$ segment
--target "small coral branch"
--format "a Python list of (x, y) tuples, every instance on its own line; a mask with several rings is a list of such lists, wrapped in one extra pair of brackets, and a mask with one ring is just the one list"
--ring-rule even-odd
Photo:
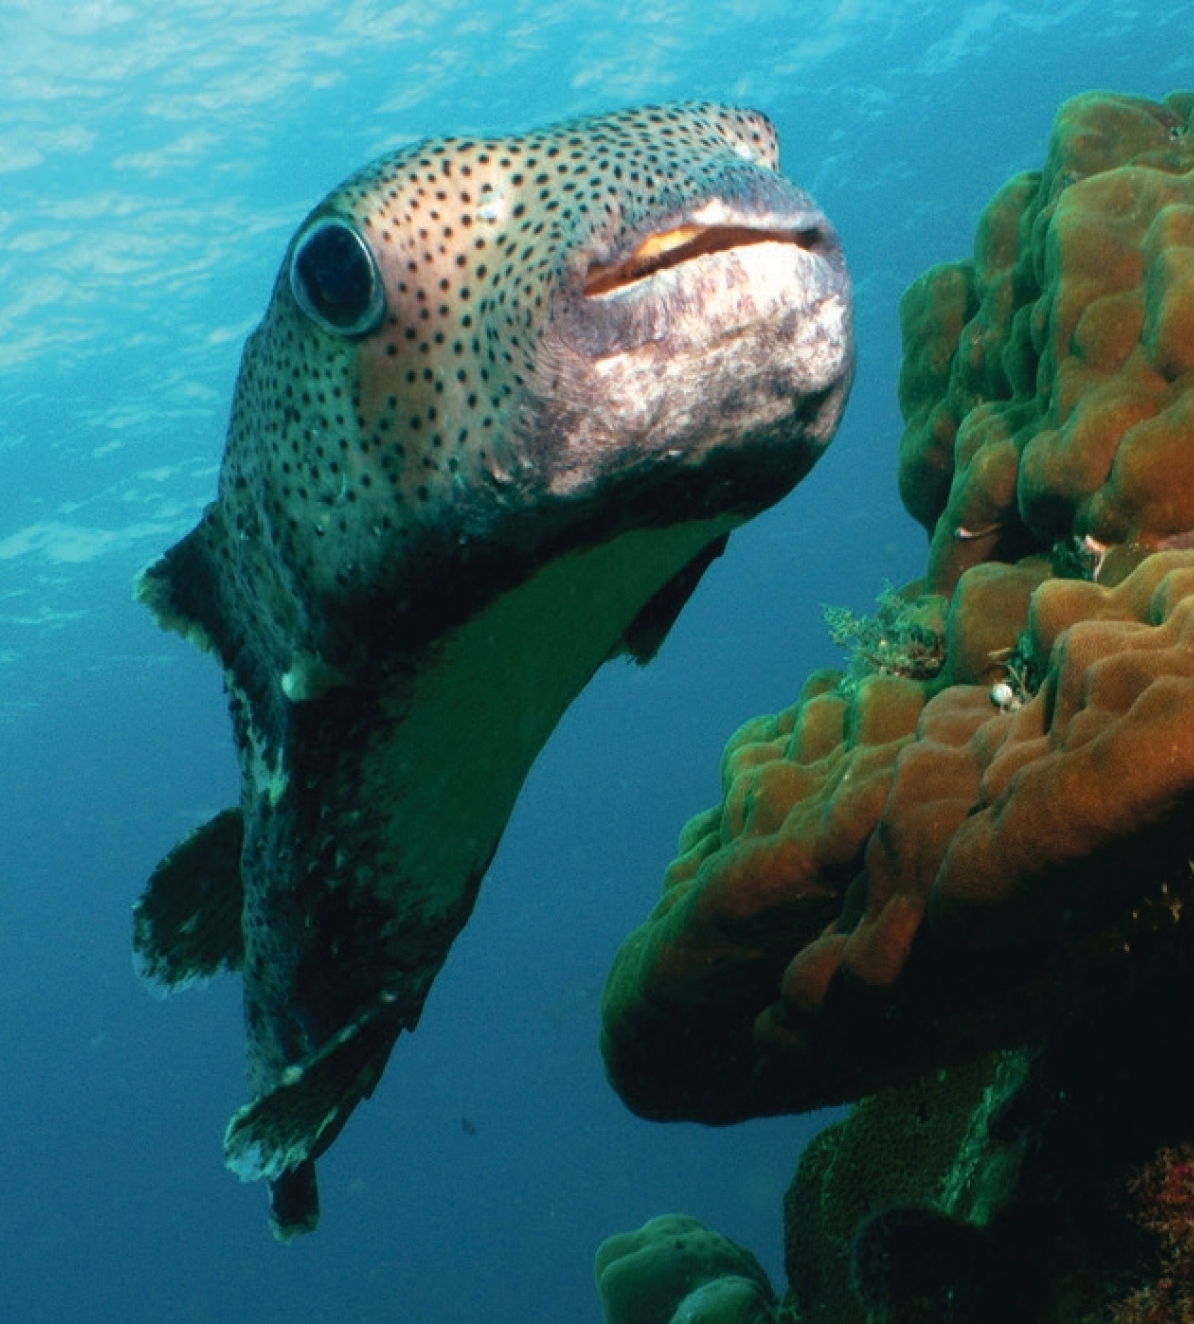
[(847, 680), (855, 682), (875, 673), (925, 680), (934, 678), (944, 666), (946, 651), (944, 623), (946, 599), (938, 595), (910, 597), (887, 582), (877, 598), (877, 609), (873, 615), (857, 615), (845, 607), (823, 605), (822, 610), (831, 641), (847, 653)]

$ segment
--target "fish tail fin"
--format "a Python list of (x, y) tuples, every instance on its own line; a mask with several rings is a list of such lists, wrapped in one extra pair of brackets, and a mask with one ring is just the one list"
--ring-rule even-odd
[(269, 1227), (275, 1239), (286, 1245), (299, 1236), (316, 1231), (319, 1220), (319, 1196), (314, 1160), (308, 1160), (285, 1172), (269, 1183), (270, 1193)]
[(275, 1086), (233, 1115), (225, 1132), (225, 1162), (244, 1181), (266, 1179), (272, 1190), (271, 1226), (280, 1241), (313, 1229), (318, 1218), (318, 1200), (315, 1184), (314, 1161), (335, 1139), (358, 1103), (372, 1093), (380, 1079), (394, 1043), (404, 1025), (392, 1002), (383, 999), (299, 1062), (286, 1068)]
[(243, 959), (241, 917), (243, 894), (240, 870), (243, 824), (240, 809), (227, 809), (185, 837), (157, 866), (134, 909), (133, 942), (136, 965), (146, 981), (168, 992), (205, 980), (223, 970), (239, 970)]

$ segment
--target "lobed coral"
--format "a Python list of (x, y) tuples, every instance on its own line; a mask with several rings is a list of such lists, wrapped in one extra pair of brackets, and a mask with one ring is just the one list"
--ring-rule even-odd
[[(1097, 92), (1070, 100), (1057, 115), (1044, 170), (1010, 181), (982, 215), (973, 261), (934, 268), (903, 299), (901, 497), (931, 537), (925, 578), (881, 599), (875, 618), (830, 615), (830, 628), (853, 652), (847, 672), (816, 672), (789, 710), (746, 723), (729, 742), (722, 764), (723, 803), (686, 825), (659, 904), (617, 954), (603, 1002), (603, 1052), (614, 1087), (643, 1116), (722, 1122), (867, 1098), (841, 1130), (826, 1133), (805, 1157), (789, 1219), (789, 1269), (802, 1320), (1022, 1319), (1129, 1322), (1194, 1295), (1170, 1264), (1189, 1205), (1149, 1195), (1185, 1148), (1194, 1093), (1171, 1068), (1193, 1046), (1186, 1031), (1155, 1032), (1194, 992), (1194, 578), (1194, 92), (1155, 103)], [(892, 1166), (924, 1115), (939, 1153), (918, 1176)], [(1066, 1227), (1062, 1240), (1031, 1249), (1049, 1207)], [(1124, 1079), (1107, 1061), (1133, 1061), (1139, 1110), (1123, 1105)], [(904, 666), (909, 638), (933, 665)], [(1017, 1265), (1019, 1299), (999, 1287)]]
[(634, 1232), (617, 1234), (604, 1241), (596, 1254), (595, 1271), (605, 1324), (777, 1324), (775, 1295), (760, 1264), (751, 1252), (687, 1215), (664, 1215), (653, 1218)]
[(936, 591), (949, 592), (964, 569), (987, 559), (1011, 560), (1069, 539), (1144, 549), (1186, 544), (1194, 534), (1194, 478), (1185, 459), (1194, 418), (1194, 137), (1189, 126), (1194, 93), (1173, 94), (1162, 103), (1092, 92), (1067, 102), (1057, 115), (1043, 172), (1019, 175), (998, 192), (981, 217), (973, 259), (931, 269), (906, 291), (900, 309), (905, 349), (899, 396), (907, 423), (900, 447), (899, 484), (904, 503), (931, 535), (927, 582)]
[[(818, 672), (792, 710), (747, 724), (730, 742), (723, 765), (725, 803), (687, 826), (660, 905), (620, 951), (606, 987), (604, 1044), (611, 1078), (630, 1104), (645, 1115), (719, 1122), (840, 1102), (976, 1049), (1003, 1046), (1090, 1006), (1098, 987), (1065, 973), (1059, 953), (1084, 963), (1087, 975), (1130, 961), (1140, 933), (1177, 922), (1191, 890), (1178, 865), (1192, 844), (1182, 815), (1194, 795), (1194, 551), (1151, 555), (1118, 586), (1050, 578), (1028, 591), (1041, 566), (976, 567), (960, 581), (945, 628), (955, 648), (944, 672), (933, 682), (876, 674), (843, 695), (841, 675)], [(1005, 671), (1015, 649), (1043, 681), (1016, 706), (994, 703), (991, 677)], [(978, 619), (990, 666), (976, 674), (979, 653), (967, 634)], [(1125, 865), (1144, 852), (1157, 862), (1143, 879)]]

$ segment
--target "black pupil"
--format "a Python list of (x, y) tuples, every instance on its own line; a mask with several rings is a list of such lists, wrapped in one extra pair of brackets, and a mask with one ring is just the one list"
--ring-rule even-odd
[(316, 232), (302, 246), (295, 263), (296, 274), (301, 279), (312, 308), (332, 326), (348, 329), (357, 324), (369, 309), (373, 291), (373, 269), (355, 234), (344, 226), (328, 225)]

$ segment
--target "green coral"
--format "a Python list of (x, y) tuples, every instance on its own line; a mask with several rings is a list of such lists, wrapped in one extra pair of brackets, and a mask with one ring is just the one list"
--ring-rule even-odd
[(602, 1243), (596, 1255), (595, 1272), (605, 1324), (778, 1324), (776, 1297), (757, 1258), (743, 1247), (687, 1215), (662, 1215), (650, 1220), (636, 1231), (614, 1235)]
[(1014, 1198), (1030, 1135), (1009, 1121), (1027, 1085), (1029, 1051), (1017, 1049), (995, 1052), (884, 1090), (857, 1103), (846, 1119), (822, 1130), (805, 1150), (785, 1201), (786, 1265), (800, 1324), (884, 1324), (923, 1320), (938, 1324), (972, 1324), (989, 1316), (960, 1308), (977, 1291), (999, 1298), (986, 1261), (986, 1230)]
[(913, 595), (910, 589), (897, 590), (888, 582), (877, 596), (875, 614), (859, 616), (844, 607), (823, 605), (822, 610), (831, 641), (847, 653), (848, 660), (844, 687), (851, 687), (869, 675), (884, 674), (926, 681), (935, 678), (944, 666), (946, 654), (945, 615), (948, 600), (940, 595)]

